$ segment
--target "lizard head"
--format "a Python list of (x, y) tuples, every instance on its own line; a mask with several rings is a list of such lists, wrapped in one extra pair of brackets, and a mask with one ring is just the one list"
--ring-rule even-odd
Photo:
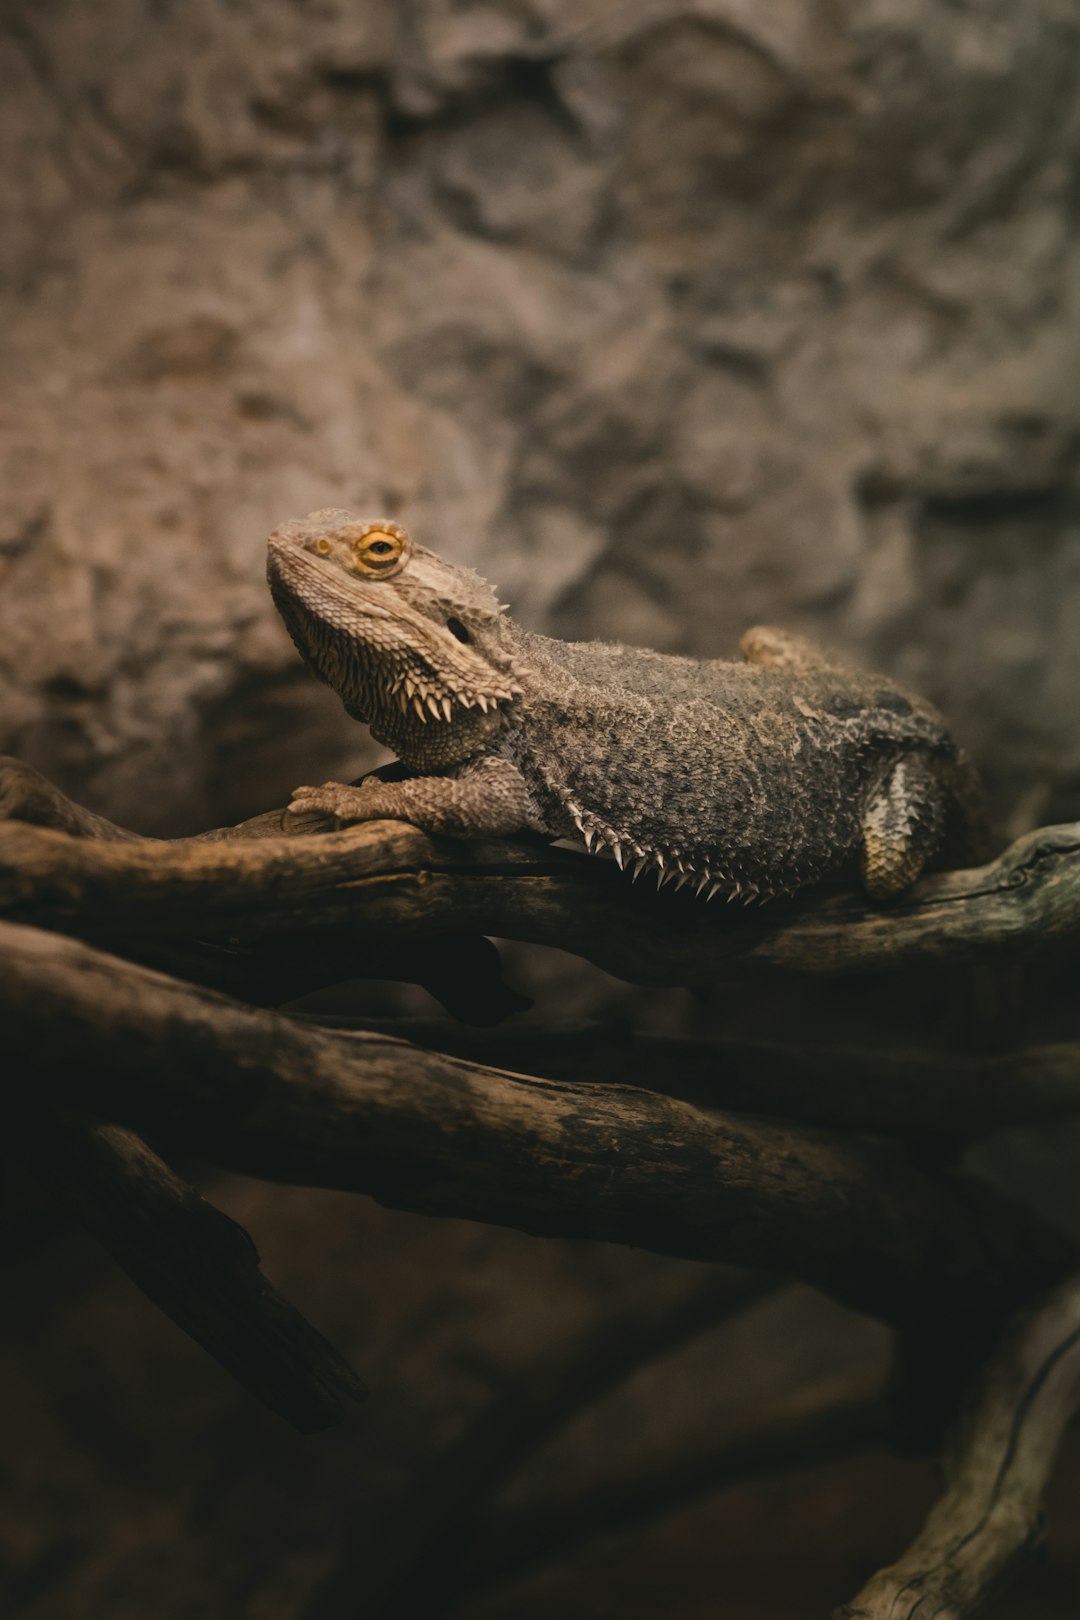
[(412, 541), (404, 529), (389, 521), (366, 522), (347, 510), (325, 509), (282, 524), (268, 541), (268, 574), (273, 598), (299, 651), (321, 679), (332, 687), (354, 717), (396, 732), (402, 720), (450, 724), (465, 711), (492, 716), (520, 693), (513, 677), (510, 633), (493, 589), (472, 570), (452, 565)]

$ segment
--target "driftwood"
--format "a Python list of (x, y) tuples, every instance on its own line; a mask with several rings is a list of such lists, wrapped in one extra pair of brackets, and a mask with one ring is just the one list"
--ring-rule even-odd
[(971, 1411), (964, 1415), (946, 1458), (947, 1488), (914, 1543), (897, 1563), (875, 1575), (853, 1602), (839, 1611), (836, 1620), (917, 1620), (923, 1616), (959, 1620), (975, 1611), (1002, 1570), (1037, 1539), (1041, 1528), (1041, 1498), (1061, 1437), (1080, 1405), (1080, 1279), (1072, 1278), (1015, 1327), (989, 1363)]
[(271, 1287), (261, 1273), (257, 1251), (247, 1232), (188, 1186), (135, 1134), (122, 1128), (56, 1112), (22, 1122), (18, 1147), (31, 1166), (68, 1196), (85, 1226), (131, 1277), (140, 1289), (260, 1400), (303, 1432), (313, 1432), (339, 1422), (351, 1404), (366, 1397), (366, 1387), (340, 1355)]
[(338, 1015), (312, 1017), (319, 1027), (393, 1036), (481, 1065), (566, 1081), (613, 1082), (687, 1100), (707, 1109), (756, 1114), (838, 1129), (910, 1137), (930, 1146), (937, 1137), (949, 1143), (972, 1143), (1012, 1127), (1036, 1125), (1080, 1116), (1080, 1042), (1064, 1042), (977, 1054), (940, 1050), (788, 1040), (717, 1038), (705, 1041), (634, 1034), (625, 1026), (582, 1022), (561, 1025), (548, 1019), (510, 1032), (474, 1029), (442, 1019), (365, 1020)]
[[(441, 1023), (353, 1030), (271, 1010), (300, 993), (356, 975), (410, 978), (429, 986), (458, 1017), (489, 1024), (521, 1004), (500, 982), (491, 935), (567, 948), (634, 983), (698, 985), (755, 974), (790, 995), (793, 975), (829, 988), (827, 976), (930, 968), (962, 977), (972, 966), (1053, 960), (1080, 935), (1080, 825), (1033, 831), (982, 869), (933, 876), (888, 909), (839, 893), (746, 912), (634, 887), (608, 863), (530, 841), (463, 845), (386, 822), (333, 832), (271, 812), (235, 828), (166, 843), (142, 839), (81, 809), (32, 771), (8, 762), (0, 779), (0, 998), (8, 1052), (33, 1083), (34, 1113), (12, 1093), (10, 1117), (41, 1172), (64, 1178), (85, 1217), (140, 1285), (261, 1397), (304, 1427), (331, 1420), (360, 1392), (355, 1373), (262, 1282), (253, 1253), (145, 1144), (262, 1177), (366, 1193), (396, 1208), (510, 1225), (534, 1234), (598, 1238), (804, 1280), (897, 1328), (907, 1429), (931, 1437), (1015, 1313), (1080, 1269), (1080, 1255), (1064, 1235), (948, 1164), (958, 1145), (992, 1131), (1080, 1113), (1080, 1045), (1071, 1032), (1003, 1051), (895, 1049), (826, 1041), (794, 1020), (793, 1039), (704, 1043), (640, 1039), (582, 1027), (504, 1034)], [(850, 1616), (903, 1615), (897, 1585), (919, 1580), (942, 1614), (965, 1615), (1028, 1533), (1072, 1395), (1072, 1288), (1042, 1307), (998, 1355), (943, 1503), (907, 1557), (864, 1589)], [(628, 1365), (614, 1325), (531, 1379), (534, 1398), (495, 1416), (436, 1469), (432, 1488), (371, 1586), (388, 1616), (422, 1595), (429, 1611), (485, 1560), (467, 1529), (500, 1524), (498, 1503), (475, 1513), (555, 1421)], [(783, 1466), (882, 1438), (877, 1394), (847, 1393), (798, 1410), (761, 1413), (753, 1432), (658, 1464), (653, 1483), (661, 1501), (757, 1467)], [(591, 1534), (645, 1509), (641, 1482), (576, 1504), (572, 1524)], [(546, 1505), (543, 1535), (500, 1521), (518, 1565), (572, 1534), (557, 1504)], [(344, 1564), (323, 1595), (331, 1605), (350, 1573)], [(654, 1338), (640, 1323), (628, 1340), (643, 1354)], [(692, 1310), (655, 1333), (691, 1332)], [(441, 1568), (438, 1592), (415, 1571)], [(239, 1284), (223, 1298), (217, 1267)]]
[(685, 1257), (772, 1270), (777, 1265), (858, 1309), (904, 1327), (934, 1317), (939, 1338), (944, 1319), (980, 1331), (1061, 1277), (1075, 1262), (1072, 1244), (974, 1179), (929, 1174), (893, 1144), (701, 1109), (675, 1098), (629, 1087), (536, 1080), (470, 1064), (381, 1035), (343, 1035), (236, 1002), (41, 930), (0, 923), (0, 1003), (17, 1051), (53, 1100), (150, 1132), (226, 1167), (274, 1179), (370, 1194), (391, 1207), (511, 1225), (536, 1235), (601, 1238)]
[(13, 919), (92, 937), (119, 914), (129, 935), (257, 940), (277, 934), (378, 938), (385, 947), (446, 933), (476, 932), (566, 948), (635, 983), (695, 985), (738, 971), (773, 968), (819, 974), (879, 970), (913, 964), (998, 960), (1080, 937), (1080, 823), (1029, 833), (987, 867), (928, 877), (909, 895), (883, 909), (846, 895), (752, 909), (706, 905), (687, 895), (632, 886), (612, 862), (527, 842), (474, 843), (428, 837), (415, 828), (381, 821), (312, 837), (289, 831), (291, 819), (275, 811), (221, 835), (161, 843), (89, 838), (17, 820), (0, 824), (0, 912)]

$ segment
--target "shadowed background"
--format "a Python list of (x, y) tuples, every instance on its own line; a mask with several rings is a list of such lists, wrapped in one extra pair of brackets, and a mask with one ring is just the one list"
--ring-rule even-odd
[[(1080, 21), (1066, 0), (863, 0), (352, 2), (5, 1), (0, 10), (0, 330), (0, 749), (20, 754), (89, 806), (149, 834), (195, 831), (281, 803), (296, 783), (359, 774), (377, 751), (297, 661), (263, 582), (264, 536), (283, 517), (327, 504), (398, 519), (427, 545), (481, 569), (528, 627), (717, 657), (760, 619), (808, 632), (908, 681), (942, 705), (985, 771), (999, 818), (1014, 828), (1080, 816), (1080, 393)], [(3, 1377), (17, 1412), (6, 1539), (17, 1611), (44, 1620), (197, 1613), (293, 1617), (350, 1523), (348, 1503), (390, 1492), (534, 1346), (621, 1289), (660, 1288), (675, 1266), (382, 1213), (358, 1202), (233, 1184), (214, 1193), (249, 1220), (273, 1274), (360, 1364), (375, 1388), (345, 1466), (275, 1427), (79, 1243), (19, 1217), (9, 1266), (20, 1328)], [(900, 1546), (930, 1483), (919, 1465), (884, 1464), (718, 1499), (653, 1533), (461, 1614), (698, 1615), (817, 1616)], [(549, 1478), (575, 1477), (637, 1425), (711, 1422), (769, 1362), (779, 1383), (882, 1349), (876, 1334), (800, 1297), (804, 1331), (767, 1326), (724, 1355), (674, 1369), (549, 1463)], [(538, 966), (576, 1011), (608, 993)], [(894, 1486), (915, 1504), (890, 1513)]]

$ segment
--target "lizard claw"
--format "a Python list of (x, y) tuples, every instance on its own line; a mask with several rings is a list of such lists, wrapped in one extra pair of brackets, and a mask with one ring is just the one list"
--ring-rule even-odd
[(336, 825), (371, 819), (370, 796), (363, 789), (329, 781), (319, 786), (300, 786), (293, 792), (285, 813), (291, 816), (319, 815), (332, 818)]

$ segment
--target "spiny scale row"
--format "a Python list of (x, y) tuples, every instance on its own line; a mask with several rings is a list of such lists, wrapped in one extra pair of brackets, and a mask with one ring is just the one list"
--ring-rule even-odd
[(454, 700), (445, 695), (438, 697), (433, 693), (421, 691), (409, 677), (405, 676), (400, 679), (392, 689), (403, 712), (407, 714), (411, 709), (419, 720), (425, 723), (431, 718), (448, 723), (452, 721), (455, 703), (462, 708), (478, 707), (485, 713), (498, 708), (499, 701), (497, 697), (479, 693), (468, 700), (461, 698)]
[(694, 885), (695, 894), (709, 900), (719, 893), (724, 893), (728, 902), (739, 899), (745, 904), (769, 898), (777, 891), (762, 891), (757, 885), (741, 882), (724, 873), (708, 867), (701, 869), (683, 860), (681, 852), (669, 850), (666, 854), (656, 849), (643, 847), (626, 835), (621, 836), (608, 826), (594, 821), (587, 822), (584, 813), (569, 789), (559, 789), (558, 796), (572, 817), (589, 853), (604, 846), (610, 850), (621, 870), (629, 870), (633, 882), (645, 872), (656, 872), (658, 890), (671, 881), (677, 891), (688, 883)]

